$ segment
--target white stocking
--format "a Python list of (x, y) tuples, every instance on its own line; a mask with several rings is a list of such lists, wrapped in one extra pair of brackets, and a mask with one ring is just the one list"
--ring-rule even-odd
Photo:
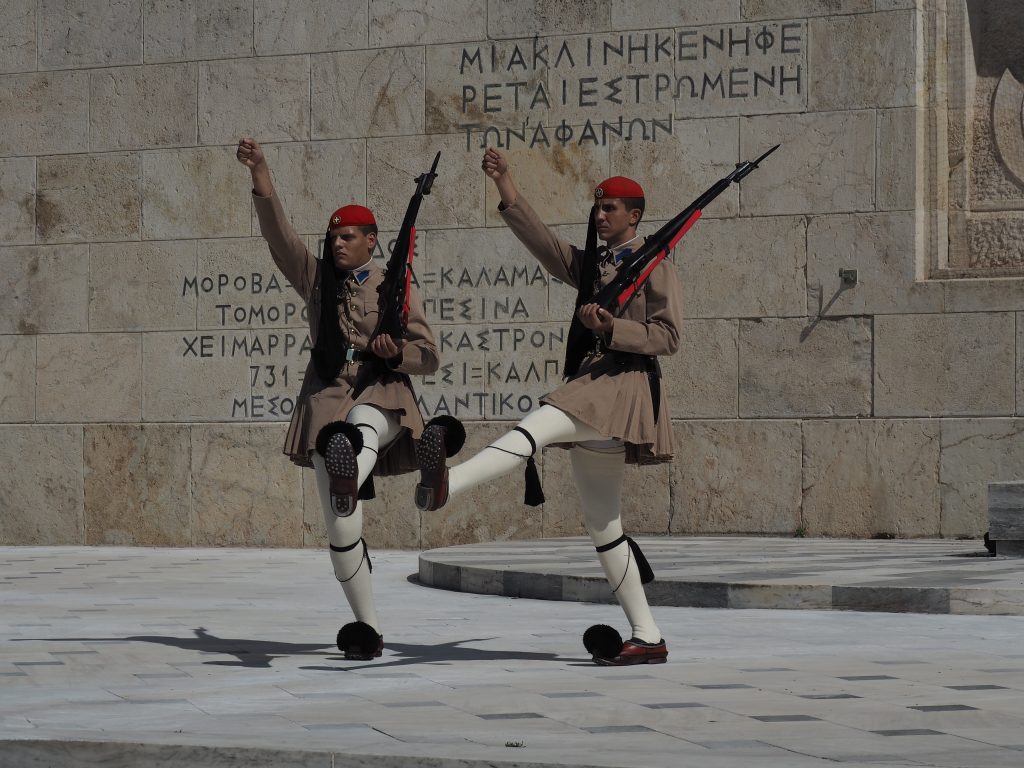
[[(621, 520), (621, 493), (625, 462), (625, 451), (623, 445), (603, 442), (577, 445), (570, 450), (573, 474), (582, 505), (585, 526), (596, 548), (618, 540), (623, 534)], [(604, 573), (631, 626), (632, 637), (648, 642), (658, 642), (663, 638), (651, 613), (635, 559), (628, 542), (624, 541), (618, 545), (598, 554)]]
[[(330, 501), (329, 478), (323, 457), (314, 453), (312, 458), (316, 473), (317, 485), (329, 541), (332, 547), (340, 548), (354, 546), (344, 551), (331, 550), (330, 555), (336, 577), (341, 584), (356, 620), (371, 625), (379, 634), (380, 630), (374, 603), (369, 565), (365, 558), (362, 540), (362, 501), (358, 502), (352, 515), (340, 517), (333, 513)], [(351, 410), (346, 421), (355, 424), (363, 435), (364, 445), (357, 458), (358, 484), (360, 488), (369, 476), (376, 462), (381, 446), (387, 446), (398, 434), (401, 428), (394, 416), (370, 405), (358, 405)]]
[[(517, 468), (521, 468), (532, 454), (533, 448), (525, 435), (516, 431), (510, 431), (465, 462), (449, 469), (449, 497), (453, 496), (503, 475)], [(544, 447), (552, 443), (600, 439), (600, 435), (592, 428), (582, 423), (559, 409), (549, 405), (544, 405), (523, 419), (518, 425), (533, 436), (538, 452)]]

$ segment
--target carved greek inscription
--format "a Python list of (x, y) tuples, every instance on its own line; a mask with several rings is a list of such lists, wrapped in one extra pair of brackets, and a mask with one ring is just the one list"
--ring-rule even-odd
[[(501, 148), (606, 145), (612, 141), (655, 141), (672, 134), (675, 119), (702, 116), (791, 111), (807, 105), (806, 22), (797, 20), (535, 39), (528, 41), (497, 41), (464, 45), (446, 61), (458, 69), (443, 83), (430, 83), (431, 92), (442, 94), (428, 103), (432, 124), (463, 131), (467, 152), (494, 145)], [(457, 115), (446, 114), (451, 105), (458, 105)]]

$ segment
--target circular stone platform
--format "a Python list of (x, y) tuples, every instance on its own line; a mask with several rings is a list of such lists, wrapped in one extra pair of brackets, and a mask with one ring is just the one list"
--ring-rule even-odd
[[(657, 577), (645, 587), (652, 605), (724, 608), (821, 609), (956, 614), (1024, 615), (1024, 559), (989, 556), (979, 540), (857, 540), (739, 537), (636, 537)], [(589, 539), (583, 537), (464, 545), (426, 551), (419, 557), (419, 579), (422, 584), (457, 591), (538, 599), (589, 602), (614, 602)]]

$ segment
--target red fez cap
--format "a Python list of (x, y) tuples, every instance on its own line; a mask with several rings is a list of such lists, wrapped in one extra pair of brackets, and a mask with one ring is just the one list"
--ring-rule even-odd
[(373, 214), (368, 208), (358, 205), (347, 205), (338, 209), (331, 215), (328, 227), (328, 231), (339, 227), (352, 226), (366, 226), (371, 225), (375, 226), (376, 222)]
[(645, 197), (642, 187), (636, 182), (624, 176), (615, 176), (605, 180), (598, 185), (594, 192), (595, 199), (608, 198), (643, 198)]

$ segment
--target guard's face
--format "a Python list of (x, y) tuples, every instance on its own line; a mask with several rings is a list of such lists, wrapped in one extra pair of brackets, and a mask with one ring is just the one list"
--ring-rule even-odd
[(641, 213), (638, 209), (627, 210), (622, 198), (605, 198), (597, 201), (596, 224), (598, 235), (610, 248), (633, 237), (637, 225), (640, 219)]
[(329, 230), (328, 238), (335, 265), (340, 269), (349, 270), (362, 266), (368, 262), (375, 247), (377, 239), (376, 234), (364, 234), (358, 226), (346, 226)]

